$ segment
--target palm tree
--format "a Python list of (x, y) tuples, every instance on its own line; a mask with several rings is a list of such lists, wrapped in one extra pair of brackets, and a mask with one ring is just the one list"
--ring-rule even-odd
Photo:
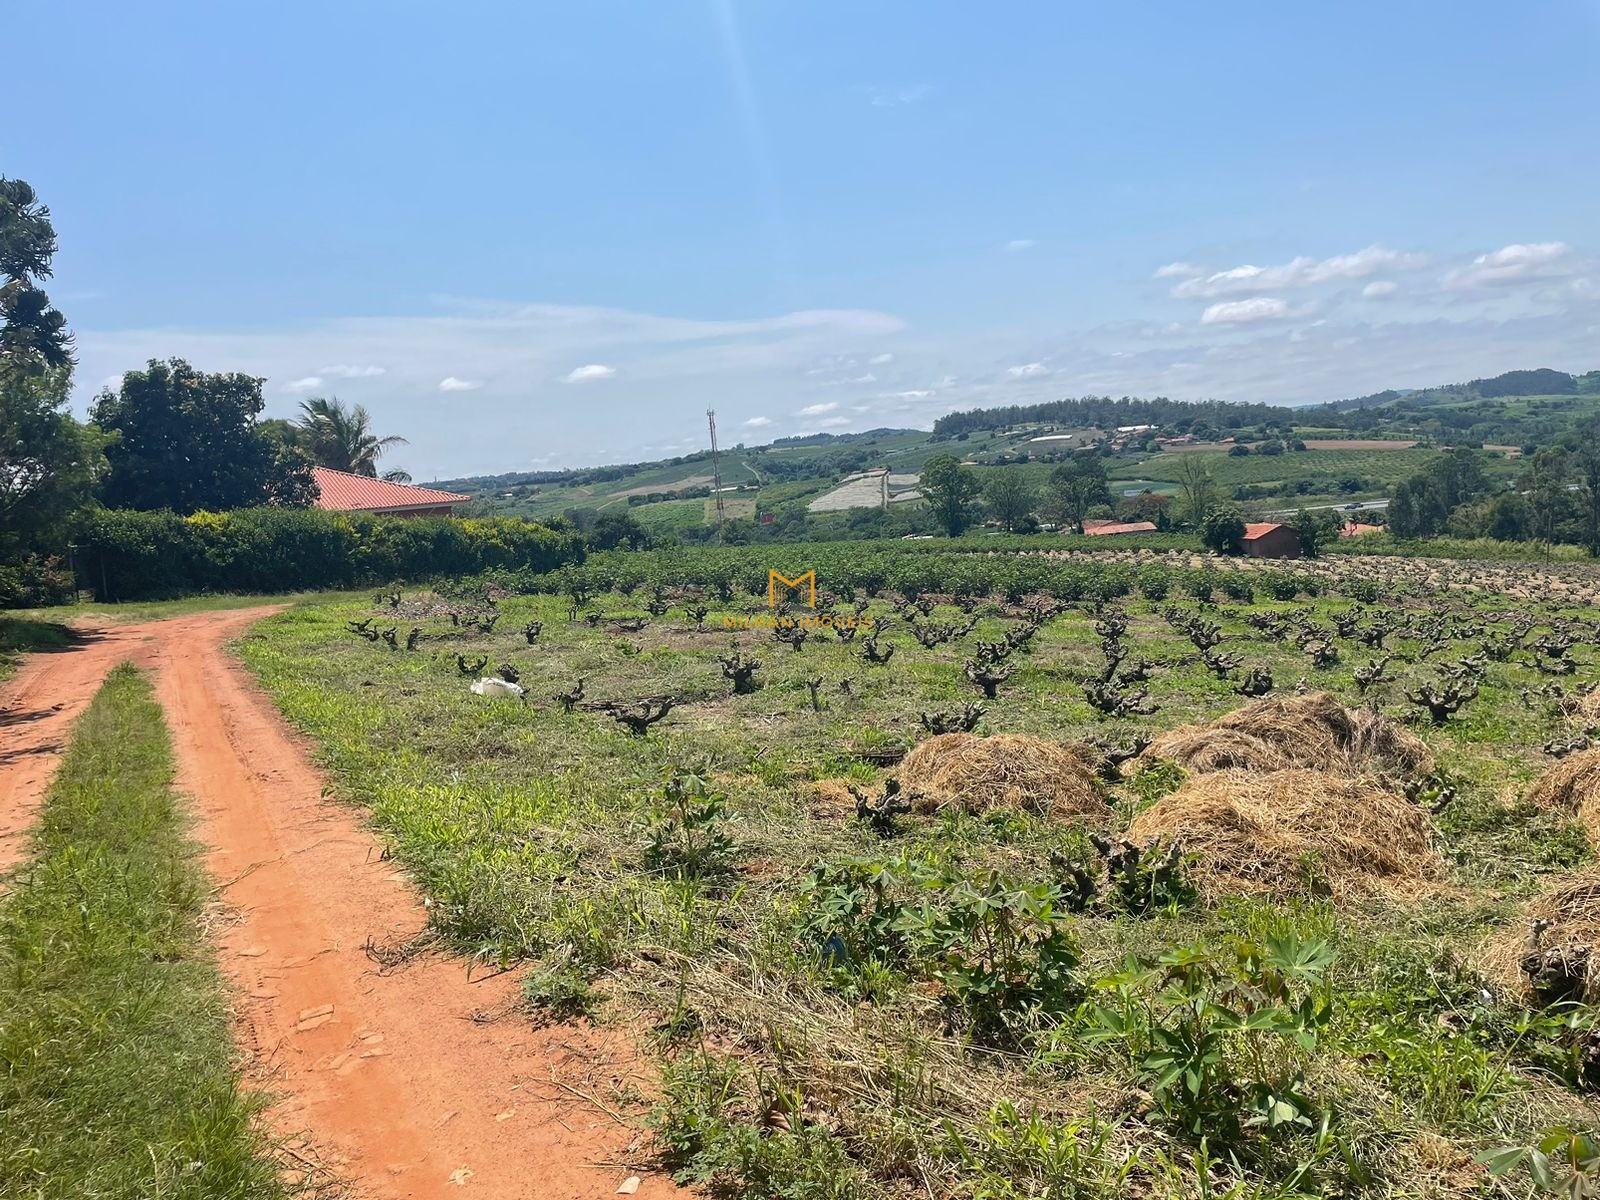
[[(406, 439), (395, 435), (379, 437), (372, 432), (370, 415), (362, 405), (347, 407), (335, 398), (313, 397), (301, 403), (302, 416), (297, 426), (304, 447), (318, 464), (329, 468), (372, 477), (377, 477), (377, 459), (393, 446), (407, 444)], [(389, 476), (400, 475), (404, 472), (390, 472)]]

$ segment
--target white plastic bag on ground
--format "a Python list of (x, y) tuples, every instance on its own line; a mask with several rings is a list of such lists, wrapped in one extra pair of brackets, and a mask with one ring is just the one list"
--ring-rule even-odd
[(496, 677), (484, 677), (473, 683), (470, 689), (473, 694), (484, 696), (504, 698), (515, 698), (523, 695), (523, 689), (517, 684), (508, 682)]

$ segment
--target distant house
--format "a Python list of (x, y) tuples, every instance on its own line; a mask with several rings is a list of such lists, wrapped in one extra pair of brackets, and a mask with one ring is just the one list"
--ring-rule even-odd
[(1241, 542), (1242, 552), (1249, 557), (1296, 559), (1301, 556), (1300, 538), (1292, 527), (1273, 522), (1246, 523), (1244, 536)]
[(1367, 524), (1355, 522), (1348, 522), (1341, 527), (1339, 537), (1355, 537), (1384, 532), (1384, 527), (1379, 525)]
[(470, 501), (471, 496), (407, 484), (403, 484), (323, 467), (312, 467), (312, 473), (320, 492), (314, 506), (331, 511), (368, 512), (393, 516), (450, 516), (456, 505)]
[(1083, 533), (1088, 536), (1113, 536), (1130, 534), (1157, 533), (1159, 528), (1152, 522), (1148, 521), (1121, 522), (1112, 520), (1085, 520), (1083, 524)]

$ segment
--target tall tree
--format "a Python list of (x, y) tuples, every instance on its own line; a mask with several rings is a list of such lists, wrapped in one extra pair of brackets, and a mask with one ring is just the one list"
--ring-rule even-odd
[(110, 468), (101, 495), (108, 507), (173, 510), (182, 514), (273, 504), (306, 505), (317, 494), (303, 453), (266, 435), (256, 421), (264, 405), (261, 378), (235, 373), (205, 374), (179, 358), (163, 362), (151, 360), (145, 370), (126, 372), (118, 389), (103, 389), (92, 408), (93, 421), (119, 437), (106, 451)]
[[(1019, 469), (1003, 468), (989, 472), (983, 487), (984, 499), (991, 515), (1009, 532), (1014, 532), (1018, 525), (1031, 515), (1038, 500), (1037, 490), (1029, 483), (1025, 474)], [(1029, 528), (1037, 528), (1036, 524)]]
[(1214, 506), (1207, 511), (1201, 520), (1200, 529), (1202, 541), (1210, 549), (1219, 554), (1236, 554), (1240, 552), (1246, 528), (1241, 512), (1235, 505), (1227, 504)]
[(62, 315), (52, 308), (34, 281), (48, 277), (57, 242), (48, 211), (25, 182), (0, 178), (0, 323), (0, 553), (8, 558), (33, 551), (59, 551), (67, 539), (66, 520), (90, 502), (93, 484), (105, 465), (103, 450), (107, 438), (78, 422), (67, 412), (72, 370), (71, 343)]
[(1215, 491), (1215, 481), (1200, 452), (1189, 451), (1182, 454), (1175, 472), (1185, 518), (1197, 526), (1202, 522), (1211, 508)]
[(1088, 512), (1094, 505), (1111, 502), (1107, 472), (1101, 455), (1095, 449), (1078, 450), (1053, 470), (1046, 485), (1043, 509), (1048, 519), (1081, 532)]
[(918, 487), (939, 526), (950, 536), (959, 536), (972, 522), (975, 502), (980, 489), (975, 474), (952, 455), (942, 454), (931, 457), (924, 463)]
[(1391, 494), (1388, 515), (1390, 528), (1398, 537), (1429, 537), (1445, 531), (1454, 510), (1459, 506), (1481, 498), (1488, 493), (1489, 487), (1480, 456), (1465, 449), (1442, 455), (1421, 472), (1397, 484)]
[(370, 413), (362, 406), (347, 407), (336, 398), (313, 397), (301, 403), (302, 416), (297, 425), (297, 441), (311, 456), (318, 465), (351, 473), (376, 477), (378, 459), (392, 447), (407, 444), (406, 439), (396, 435), (379, 437), (372, 431)]
[(60, 368), (35, 377), (22, 372), (0, 371), (0, 556), (7, 557), (32, 551), (60, 553), (69, 537), (68, 520), (89, 504), (97, 478), (104, 472), (106, 436), (93, 426), (81, 424), (65, 410), (69, 399), (70, 371)]
[(48, 208), (39, 203), (33, 188), (22, 180), (0, 177), (0, 371), (36, 375), (70, 369), (72, 362), (72, 339), (66, 328), (64, 316), (50, 304), (47, 295), (36, 285), (52, 275), (52, 260), (58, 244)]
[(1528, 530), (1533, 538), (1545, 541), (1554, 541), (1562, 524), (1569, 519), (1573, 509), (1573, 494), (1569, 489), (1572, 471), (1568, 452), (1558, 445), (1539, 449), (1529, 457), (1518, 483), (1518, 490), (1525, 494), (1528, 514)]
[(1589, 423), (1580, 436), (1577, 450), (1573, 457), (1579, 488), (1579, 494), (1582, 505), (1585, 543), (1592, 557), (1600, 557), (1600, 419)]
[(1343, 523), (1339, 516), (1326, 510), (1314, 511), (1301, 507), (1296, 513), (1292, 526), (1298, 536), (1302, 553), (1306, 558), (1318, 558), (1325, 547), (1336, 540)]

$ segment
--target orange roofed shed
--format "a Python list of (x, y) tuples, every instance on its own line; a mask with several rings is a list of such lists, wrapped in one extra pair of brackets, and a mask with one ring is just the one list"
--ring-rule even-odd
[(1242, 546), (1243, 553), (1251, 557), (1296, 559), (1301, 556), (1300, 538), (1292, 527), (1273, 522), (1246, 523)]
[(450, 516), (455, 505), (469, 502), (471, 496), (407, 484), (403, 484), (323, 467), (313, 467), (312, 472), (319, 490), (315, 506), (324, 510), (368, 512), (396, 516)]

